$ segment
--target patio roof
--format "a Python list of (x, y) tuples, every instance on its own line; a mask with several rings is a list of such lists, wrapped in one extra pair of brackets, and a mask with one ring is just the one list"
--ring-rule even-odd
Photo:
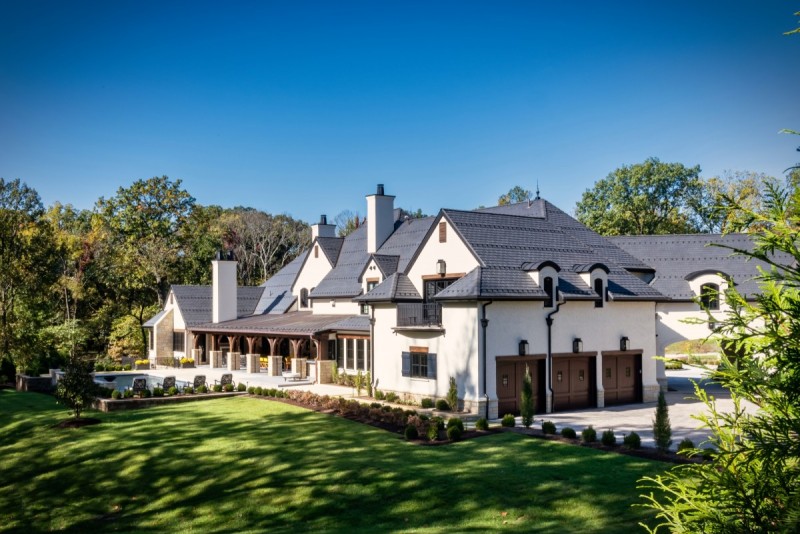
[(331, 330), (369, 331), (368, 317), (361, 321), (361, 316), (322, 314), (314, 314), (309, 311), (299, 311), (276, 315), (267, 314), (245, 317), (230, 321), (218, 323), (208, 323), (196, 326), (193, 330), (197, 332), (262, 335), (307, 336)]

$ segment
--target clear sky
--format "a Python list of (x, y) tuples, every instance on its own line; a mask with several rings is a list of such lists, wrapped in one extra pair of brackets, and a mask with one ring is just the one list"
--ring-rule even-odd
[(57, 200), (83, 208), (140, 178), (164, 175), (180, 180), (200, 204), (245, 205), (314, 222), (322, 212), (332, 217), (346, 208), (365, 214), (364, 196), (382, 182), (399, 206), (436, 213), (440, 207), (469, 209), (492, 204), (515, 183), (535, 191), (537, 180), (543, 196), (570, 213), (584, 190), (619, 166), (651, 157), (700, 166), (706, 178), (730, 170), (751, 170), (776, 175), (799, 160), (800, 137), (777, 133), (783, 128), (800, 129), (800, 37), (782, 34), (798, 26), (799, 3), (782, 0), (649, 2), (545, 1), (282, 1), (224, 2), (0, 0), (0, 178), (19, 178), (38, 191), (47, 206)]

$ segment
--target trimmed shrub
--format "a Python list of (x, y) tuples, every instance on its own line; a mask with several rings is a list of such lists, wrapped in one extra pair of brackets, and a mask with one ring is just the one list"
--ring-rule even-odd
[(224, 388), (225, 392), (230, 392), (234, 391), (234, 387), (233, 384), (225, 384)]
[(464, 429), (464, 425), (463, 420), (457, 417), (448, 418), (446, 426), (448, 429), (457, 426), (461, 429), (461, 430), (463, 434)]
[(542, 426), (542, 430), (544, 434), (556, 434), (557, 431), (555, 423), (551, 421), (543, 421)]
[(433, 399), (429, 398), (423, 398), (421, 401), (421, 407), (425, 409), (429, 409), (434, 407), (434, 403)]
[(631, 433), (624, 436), (623, 441), (623, 445), (631, 449), (637, 449), (641, 447), (641, 438), (637, 433), (632, 431)]
[(223, 386), (220, 384), (214, 384), (213, 387), (213, 391), (216, 392), (222, 392)]
[(660, 452), (664, 453), (668, 452), (669, 448), (672, 443), (672, 435), (671, 424), (669, 419), (668, 408), (663, 391), (659, 391), (658, 401), (655, 416), (653, 420), (653, 431), (656, 447)]
[(96, 363), (95, 366), (95, 371), (97, 372), (101, 372), (105, 371), (105, 365), (101, 363)]
[(406, 440), (413, 440), (418, 439), (419, 435), (418, 431), (416, 426), (412, 424), (408, 424), (405, 428), (404, 435)]
[(153, 388), (153, 397), (162, 397), (164, 396), (164, 392), (163, 388), (157, 386)]
[(252, 395), (255, 393), (255, 389), (257, 389), (253, 386), (251, 386), (247, 388), (247, 392)]
[(679, 360), (671, 359), (667, 359), (665, 362), (665, 369), (670, 370), (678, 370), (683, 369), (683, 363)]
[(525, 428), (530, 428), (533, 423), (534, 415), (534, 406), (533, 397), (532, 380), (529, 367), (526, 364), (523, 380), (523, 385), (521, 395), (521, 417), (522, 423)]
[(133, 390), (129, 389), (126, 389), (123, 394), (124, 398), (133, 398), (134, 395)]
[(196, 391), (198, 393), (208, 393), (208, 387), (204, 385), (202, 385), (198, 387)]
[(582, 440), (585, 443), (591, 443), (597, 441), (597, 434), (595, 429), (590, 425), (581, 432)]
[(677, 445), (677, 454), (687, 454), (695, 448), (693, 441), (689, 438), (685, 438)]
[(463, 431), (461, 427), (457, 425), (453, 425), (447, 429), (447, 436), (450, 441), (458, 441), (462, 438)]
[(436, 426), (437, 430), (444, 430), (445, 426), (445, 422), (443, 418), (438, 416), (431, 418), (431, 424)]
[(577, 437), (576, 431), (570, 427), (566, 427), (562, 429), (560, 433), (562, 437), (570, 439), (576, 439)]
[(264, 388), (260, 386), (256, 386), (258, 387), (255, 387), (255, 393), (256, 395), (261, 396), (264, 394)]
[(122, 394), (119, 390), (113, 390), (111, 394), (111, 398), (116, 400), (121, 398)]
[(388, 402), (394, 403), (398, 401), (399, 399), (398, 395), (393, 392), (389, 392), (385, 394), (385, 400)]
[(446, 400), (444, 399), (438, 399), (435, 404), (435, 406), (436, 410), (443, 411), (450, 411), (450, 406)]
[(141, 391), (140, 398), (149, 398), (152, 396), (152, 392), (148, 389), (145, 389)]
[(247, 386), (245, 384), (241, 383), (239, 383), (236, 388), (238, 392), (243, 392), (247, 390)]
[(168, 395), (173, 396), (177, 394), (178, 394), (179, 391), (177, 387), (173, 386), (167, 390)]
[(502, 419), (500, 424), (504, 427), (514, 427), (515, 425), (515, 416), (512, 414), (505, 414)]
[(448, 392), (446, 397), (447, 403), (452, 411), (458, 411), (458, 394), (456, 382), (455, 377), (450, 376), (449, 381), (449, 385)]
[(433, 422), (428, 426), (427, 433), (427, 438), (431, 441), (437, 441), (439, 438), (439, 433), (440, 429), (438, 423)]
[(385, 396), (384, 393), (376, 388), (374, 391), (374, 398), (377, 400), (385, 400)]
[(131, 371), (132, 367), (131, 364), (125, 364), (122, 370), (127, 371)]
[(613, 430), (609, 429), (609, 430), (604, 431), (601, 437), (601, 443), (606, 446), (612, 446), (616, 445), (616, 437)]
[(370, 372), (365, 373), (365, 381), (366, 393), (368, 397), (372, 397), (373, 395), (373, 387), (372, 380)]
[(475, 426), (476, 430), (483, 431), (487, 431), (489, 427), (487, 418), (481, 417), (475, 422)]
[(183, 389), (183, 393), (186, 394), (192, 394), (194, 393), (194, 389), (193, 386), (187, 386)]

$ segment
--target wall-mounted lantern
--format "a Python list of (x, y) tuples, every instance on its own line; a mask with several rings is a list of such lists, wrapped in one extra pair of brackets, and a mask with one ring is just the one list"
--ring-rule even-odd
[(519, 355), (522, 356), (526, 355), (528, 352), (529, 345), (528, 341), (523, 339), (519, 343)]
[(446, 263), (443, 259), (439, 259), (436, 264), (436, 273), (441, 276), (444, 276), (446, 273)]
[(583, 344), (581, 338), (574, 338), (572, 346), (572, 349), (573, 353), (579, 353), (583, 351)]
[(623, 351), (628, 351), (630, 348), (630, 341), (628, 337), (624, 336), (620, 338), (620, 350)]

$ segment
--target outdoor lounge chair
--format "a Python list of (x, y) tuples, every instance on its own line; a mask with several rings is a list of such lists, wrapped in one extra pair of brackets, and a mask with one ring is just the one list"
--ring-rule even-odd
[(142, 396), (143, 392), (148, 389), (147, 386), (147, 379), (142, 377), (134, 378), (131, 388), (133, 392), (134, 396)]
[(198, 387), (203, 386), (209, 387), (208, 386), (205, 375), (195, 375), (192, 386), (195, 391), (196, 391)]
[(171, 388), (176, 386), (176, 380), (175, 376), (168, 376), (163, 379), (164, 380), (156, 385), (161, 388), (165, 391), (167, 391)]
[(220, 385), (224, 388), (225, 386), (229, 384), (234, 385), (232, 373), (224, 373), (226, 374), (222, 374), (219, 381), (215, 380), (214, 382), (216, 386), (218, 384)]

